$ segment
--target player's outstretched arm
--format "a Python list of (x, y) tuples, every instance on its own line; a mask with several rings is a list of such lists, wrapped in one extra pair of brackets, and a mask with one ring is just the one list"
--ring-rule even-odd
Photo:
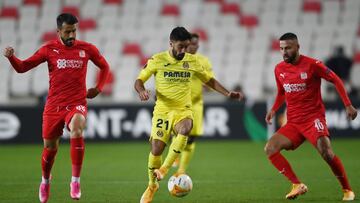
[(214, 78), (212, 78), (205, 84), (215, 90), (221, 94), (229, 98), (238, 100), (242, 100), (244, 97), (243, 93), (242, 92), (234, 91), (229, 91)]
[(145, 89), (144, 84), (144, 82), (142, 80), (138, 79), (135, 82), (134, 87), (138, 94), (141, 101), (145, 101), (149, 100), (150, 96), (150, 91)]
[(342, 81), (333, 71), (329, 71), (326, 67), (322, 67), (318, 69), (320, 73), (319, 73), (321, 77), (325, 78), (325, 79), (334, 84), (336, 89), (342, 100), (345, 106), (346, 111), (348, 119), (353, 120), (357, 117), (357, 111), (351, 103), (351, 102), (348, 96), (344, 85)]
[(353, 120), (355, 119), (357, 115), (357, 111), (352, 105), (350, 100), (348, 96), (344, 85), (341, 79), (332, 71), (322, 63), (320, 61), (316, 61), (314, 65), (315, 73), (319, 76), (334, 84), (337, 91), (340, 96), (343, 103), (346, 109), (347, 115), (349, 119)]
[(353, 120), (357, 117), (357, 110), (353, 106), (351, 103), (350, 99), (348, 96), (345, 88), (342, 81), (335, 73), (331, 72), (329, 75), (329, 79), (328, 81), (332, 82), (335, 86), (335, 87), (343, 102), (344, 103), (347, 114), (348, 119)]
[(14, 54), (14, 49), (11, 47), (9, 46), (4, 49), (3, 54), (6, 58), (7, 57), (16, 72), (21, 73), (27, 72), (29, 70), (37, 66), (46, 60), (46, 56), (44, 54), (43, 49), (38, 50), (36, 53), (29, 58), (23, 61), (17, 58)]

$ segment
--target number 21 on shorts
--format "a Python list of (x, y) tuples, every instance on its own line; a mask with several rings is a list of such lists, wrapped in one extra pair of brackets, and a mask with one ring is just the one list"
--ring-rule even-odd
[(163, 126), (167, 132), (168, 129), (169, 127), (169, 121), (167, 120), (166, 119), (165, 123), (163, 119), (157, 119), (157, 122), (156, 127), (159, 128), (163, 129)]

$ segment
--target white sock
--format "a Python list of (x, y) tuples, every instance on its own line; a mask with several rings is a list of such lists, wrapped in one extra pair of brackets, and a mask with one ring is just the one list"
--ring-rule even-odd
[(71, 182), (80, 182), (80, 177), (76, 177), (72, 176), (71, 178)]
[(40, 181), (44, 184), (49, 184), (50, 183), (50, 179), (45, 179), (42, 175), (42, 181)]

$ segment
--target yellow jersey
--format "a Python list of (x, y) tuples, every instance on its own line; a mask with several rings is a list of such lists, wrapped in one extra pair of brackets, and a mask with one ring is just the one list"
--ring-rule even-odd
[(157, 98), (154, 110), (169, 111), (175, 109), (191, 109), (192, 104), (191, 97), (191, 89), (192, 81), (194, 77), (198, 78), (205, 83), (209, 81), (211, 77), (201, 64), (198, 56), (186, 53), (182, 60), (177, 60), (170, 55), (168, 51), (166, 51), (153, 55), (148, 61), (146, 66), (141, 71), (138, 78), (144, 82), (146, 82), (153, 74), (155, 78), (155, 84), (156, 96)]
[[(192, 78), (191, 93), (192, 103), (193, 107), (197, 106), (198, 105), (203, 105), (203, 93), (202, 95), (203, 89), (203, 83), (200, 78), (194, 77)], [(214, 72), (213, 74), (212, 66), (208, 58), (200, 54), (195, 54), (200, 62), (201, 66), (203, 67), (205, 72), (212, 78), (214, 77)]]

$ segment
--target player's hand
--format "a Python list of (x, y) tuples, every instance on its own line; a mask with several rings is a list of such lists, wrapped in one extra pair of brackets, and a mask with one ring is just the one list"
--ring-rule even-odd
[(13, 48), (8, 46), (8, 47), (5, 48), (3, 52), (3, 55), (8, 58), (14, 55), (14, 49)]
[(90, 99), (95, 98), (100, 92), (98, 88), (90, 88), (87, 90), (87, 94), (86, 97)]
[(144, 91), (140, 91), (138, 94), (141, 101), (145, 101), (149, 100), (150, 96), (150, 90), (142, 90)]
[(229, 91), (228, 97), (232, 99), (235, 99), (241, 101), (239, 100), (243, 100), (244, 96), (245, 95), (241, 92), (231, 91), (230, 93)]
[(351, 105), (347, 106), (346, 105), (346, 110), (348, 119), (354, 120), (357, 116), (357, 110)]
[(265, 120), (267, 124), (271, 125), (272, 123), (272, 121), (271, 121), (275, 114), (276, 113), (272, 110), (270, 111), (266, 114)]

